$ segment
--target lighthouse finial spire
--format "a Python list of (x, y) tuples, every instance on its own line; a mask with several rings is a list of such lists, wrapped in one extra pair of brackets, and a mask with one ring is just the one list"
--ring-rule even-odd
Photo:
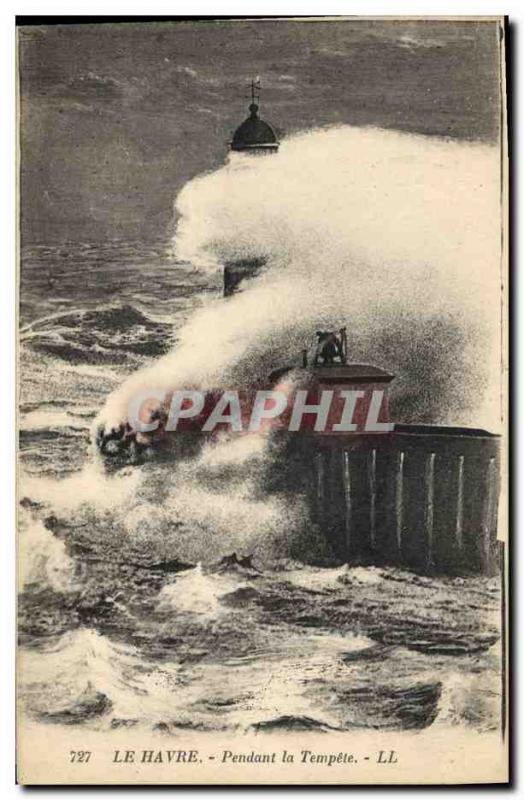
[(263, 153), (267, 154), (278, 150), (279, 144), (275, 133), (270, 124), (260, 119), (259, 113), (260, 85), (260, 79), (258, 76), (252, 78), (248, 85), (250, 92), (248, 96), (251, 101), (249, 108), (249, 116), (235, 131), (230, 147), (234, 151), (246, 151), (259, 154)]
[(260, 100), (260, 91), (261, 87), (260, 82), (260, 78), (256, 77), (251, 80), (250, 84), (251, 100), (251, 104), (258, 104)]

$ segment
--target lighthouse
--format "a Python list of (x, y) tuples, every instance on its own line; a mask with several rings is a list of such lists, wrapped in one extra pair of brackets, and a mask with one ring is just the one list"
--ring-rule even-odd
[(231, 150), (235, 152), (243, 152), (255, 156), (261, 156), (273, 154), (278, 151), (279, 145), (275, 131), (269, 123), (261, 119), (259, 113), (260, 91), (260, 81), (252, 80), (250, 85), (251, 95), (251, 102), (249, 106), (249, 115), (235, 131), (230, 146)]
[[(260, 92), (260, 79), (250, 81), (250, 95), (249, 116), (237, 128), (230, 143), (231, 152), (245, 154), (249, 157), (269, 156), (278, 153), (279, 143), (273, 127), (267, 122), (261, 119), (259, 114)], [(237, 292), (243, 279), (255, 277), (263, 268), (265, 264), (265, 258), (252, 258), (250, 259), (238, 259), (224, 264), (224, 296), (229, 296)]]

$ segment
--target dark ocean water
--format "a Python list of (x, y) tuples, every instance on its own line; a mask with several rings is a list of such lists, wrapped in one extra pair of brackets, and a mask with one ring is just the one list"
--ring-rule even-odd
[[(256, 481), (261, 453), (219, 447), (186, 464), (148, 463), (108, 473), (90, 445), (90, 426), (107, 396), (126, 376), (176, 345), (177, 331), (196, 307), (220, 293), (220, 282), (172, 260), (165, 243), (118, 242), (30, 247), (22, 253), (20, 327), (20, 549), (22, 556), (19, 603), (21, 652), (20, 699), (27, 718), (51, 725), (80, 725), (97, 730), (140, 728), (174, 733), (178, 730), (416, 730), (439, 725), (489, 731), (500, 725), (500, 598), (497, 578), (426, 578), (393, 568), (320, 566), (318, 535), (301, 516), (300, 532), (287, 522), (286, 497), (265, 498)], [(225, 558), (233, 553), (254, 557), (240, 564)]]

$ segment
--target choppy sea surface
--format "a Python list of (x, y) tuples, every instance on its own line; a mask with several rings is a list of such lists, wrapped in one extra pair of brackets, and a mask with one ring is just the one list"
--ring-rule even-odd
[(181, 731), (273, 731), (420, 730), (433, 726), (464, 727), (484, 732), (500, 726), (501, 693), (500, 590), (498, 578), (426, 578), (394, 568), (328, 565), (307, 538), (307, 518), (299, 535), (284, 511), (293, 498), (265, 498), (255, 483), (260, 452), (236, 455), (233, 447), (208, 453), (183, 466), (167, 462), (136, 464), (109, 473), (90, 445), (90, 425), (107, 396), (126, 376), (176, 345), (177, 331), (196, 308), (220, 295), (220, 281), (173, 260), (165, 243), (116, 242), (30, 246), (22, 252), (20, 323), (20, 457), (19, 696), (25, 718), (54, 726), (78, 726), (103, 731), (129, 728), (160, 731), (169, 736)]

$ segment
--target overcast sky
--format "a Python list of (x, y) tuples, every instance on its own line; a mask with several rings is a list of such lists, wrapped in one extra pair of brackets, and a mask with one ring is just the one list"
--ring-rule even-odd
[(262, 84), (261, 113), (283, 136), (308, 128), (336, 124), (371, 125), (469, 140), (497, 141), (499, 120), (498, 26), (492, 22), (374, 22), (366, 21), (304, 22), (276, 21), (259, 22), (221, 21), (32, 26), (19, 27), (22, 158), (21, 162), (22, 226), (25, 241), (90, 240), (123, 236), (147, 239), (165, 236), (171, 219), (173, 198), (187, 179), (223, 164), (232, 132), (247, 114), (247, 85), (252, 76), (260, 76)]

